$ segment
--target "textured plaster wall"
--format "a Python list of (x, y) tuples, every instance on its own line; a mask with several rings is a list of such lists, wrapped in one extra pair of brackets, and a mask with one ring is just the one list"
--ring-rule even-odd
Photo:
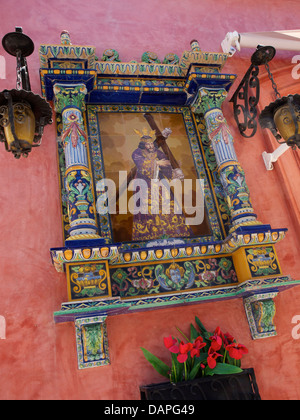
[[(61, 227), (59, 192), (57, 170), (55, 125), (46, 127), (42, 146), (32, 152), (28, 159), (16, 160), (1, 147), (0, 154), (0, 291), (0, 315), (6, 318), (6, 338), (0, 340), (0, 399), (139, 399), (139, 385), (163, 380), (144, 359), (140, 350), (142, 346), (167, 359), (162, 343), (163, 336), (176, 333), (176, 325), (186, 332), (195, 315), (199, 316), (207, 327), (213, 329), (218, 325), (235, 336), (250, 349), (244, 360), (244, 367), (254, 367), (262, 397), (270, 399), (299, 399), (300, 353), (300, 341), (291, 337), (293, 315), (300, 314), (300, 287), (295, 287), (276, 296), (277, 313), (275, 319), (279, 336), (264, 340), (252, 341), (241, 299), (111, 317), (107, 320), (111, 366), (77, 371), (77, 362), (74, 325), (70, 323), (54, 325), (53, 314), (67, 298), (65, 276), (56, 272), (50, 261), (49, 248), (63, 245)], [(260, 0), (258, 9), (256, 2), (245, 0), (217, 1), (197, 0), (142, 0), (91, 0), (87, 2), (54, 0), (50, 2), (36, 0), (8, 1), (1, 0), (1, 37), (19, 25), (34, 40), (35, 53), (28, 60), (32, 90), (40, 94), (38, 48), (40, 44), (59, 43), (60, 31), (68, 29), (73, 44), (95, 45), (99, 59), (106, 48), (115, 48), (119, 53), (122, 61), (139, 60), (146, 50), (157, 52), (161, 60), (169, 51), (181, 55), (195, 37), (204, 51), (221, 51), (220, 44), (228, 31), (250, 32), (298, 28), (300, 8), (299, 1)], [(260, 154), (265, 150), (270, 151), (276, 146), (268, 136), (259, 129), (255, 138), (247, 140), (240, 137), (233, 118), (231, 104), (225, 102), (224, 112), (234, 135), (237, 155), (245, 171), (254, 207), (260, 220), (275, 227), (289, 227), (289, 232), (285, 240), (278, 244), (277, 249), (284, 274), (291, 274), (294, 279), (299, 279), (299, 227), (297, 216), (297, 198), (299, 194), (299, 168), (294, 154), (287, 152), (273, 172), (266, 171)], [(252, 51), (245, 49), (228, 61), (223, 71), (238, 74), (237, 85), (247, 68)], [(6, 58), (6, 80), (0, 80), (0, 90), (15, 88), (15, 59), (4, 52), (0, 46), (0, 54)], [(272, 67), (279, 70), (291, 64), (292, 52), (279, 52)], [(288, 72), (283, 72), (282, 84), (298, 89)], [(267, 104), (271, 86), (262, 98)]]

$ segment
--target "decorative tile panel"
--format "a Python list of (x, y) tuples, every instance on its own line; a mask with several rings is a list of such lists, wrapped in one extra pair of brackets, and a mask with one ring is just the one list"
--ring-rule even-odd
[[(110, 276), (107, 261), (100, 261), (96, 263), (91, 262), (89, 263), (75, 263), (67, 264), (66, 268), (68, 287), (69, 300), (95, 299), (96, 298), (107, 298), (111, 296)], [(90, 252), (89, 250), (85, 250), (86, 252)]]
[(78, 358), (78, 368), (81, 369), (106, 365), (110, 364), (108, 349), (108, 343), (106, 325), (106, 316), (98, 316), (94, 317), (76, 319), (75, 323), (76, 331), (77, 354)]
[(172, 293), (194, 289), (199, 289), (234, 284), (238, 282), (231, 258), (223, 256), (216, 258), (170, 261), (162, 261), (161, 263), (126, 265), (114, 267), (110, 269), (111, 274), (112, 288), (113, 296), (119, 296), (122, 298), (131, 298), (135, 296), (140, 296), (153, 295), (167, 292)]
[(253, 295), (244, 299), (244, 305), (250, 328), (251, 334), (253, 339), (258, 339), (265, 338), (277, 335), (276, 328), (273, 320), (276, 312), (275, 303), (273, 299), (278, 293), (276, 291), (271, 293), (264, 293)]
[(271, 246), (267, 247), (245, 248), (246, 257), (251, 274), (252, 277), (260, 277), (264, 276), (277, 275), (281, 273), (280, 269), (275, 252), (274, 248)]

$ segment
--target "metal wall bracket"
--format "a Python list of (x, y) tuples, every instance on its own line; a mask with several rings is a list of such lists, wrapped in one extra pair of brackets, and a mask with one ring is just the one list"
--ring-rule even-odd
[(256, 119), (257, 115), (257, 109), (256, 107), (258, 103), (260, 95), (260, 86), (258, 77), (259, 71), (259, 66), (263, 65), (267, 66), (270, 61), (272, 60), (276, 53), (275, 47), (267, 46), (263, 47), (259, 46), (251, 58), (251, 65), (242, 80), (235, 92), (230, 100), (233, 104), (234, 116), (240, 132), (242, 136), (248, 138), (253, 137), (257, 130), (257, 123)]
[(277, 161), (280, 156), (287, 151), (290, 147), (285, 143), (283, 143), (276, 149), (271, 153), (267, 153), (265, 150), (262, 154), (263, 159), (267, 170), (273, 170), (273, 163)]

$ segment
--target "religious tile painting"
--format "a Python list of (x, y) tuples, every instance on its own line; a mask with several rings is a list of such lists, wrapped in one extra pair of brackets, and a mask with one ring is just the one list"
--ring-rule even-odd
[[(220, 229), (218, 223), (210, 186), (207, 177), (194, 127), (190, 119), (182, 112), (119, 112), (94, 112), (104, 110), (104, 106), (89, 107), (89, 125), (91, 137), (92, 158), (97, 196), (97, 210), (100, 215), (100, 223), (103, 230), (107, 229), (107, 236), (117, 243), (135, 242), (141, 244), (152, 241), (170, 238), (192, 240), (197, 238), (210, 239), (217, 239)], [(147, 111), (146, 107), (140, 107), (141, 111)]]

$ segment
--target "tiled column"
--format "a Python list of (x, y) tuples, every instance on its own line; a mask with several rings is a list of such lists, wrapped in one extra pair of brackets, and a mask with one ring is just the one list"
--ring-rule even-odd
[(87, 145), (87, 135), (85, 131), (82, 112), (85, 110), (85, 102), (86, 88), (84, 84), (68, 85), (54, 84), (55, 106), (55, 111), (62, 114), (62, 118), (63, 128), (61, 138), (63, 142), (66, 168), (65, 175), (65, 186), (68, 196), (68, 212), (70, 225), (68, 241), (75, 240), (96, 239), (100, 238), (96, 222), (96, 213), (94, 197), (92, 186), (92, 178), (88, 160)]
[(228, 94), (225, 89), (215, 90), (217, 89), (200, 88), (191, 108), (194, 113), (200, 113), (204, 115), (207, 131), (216, 159), (220, 176), (228, 206), (231, 214), (231, 222), (232, 226), (230, 232), (232, 232), (238, 228), (244, 226), (257, 225), (262, 224), (257, 221), (257, 215), (254, 213), (251, 202), (248, 187), (246, 183), (244, 171), (238, 161), (233, 144), (233, 138), (221, 109), (221, 105)]

